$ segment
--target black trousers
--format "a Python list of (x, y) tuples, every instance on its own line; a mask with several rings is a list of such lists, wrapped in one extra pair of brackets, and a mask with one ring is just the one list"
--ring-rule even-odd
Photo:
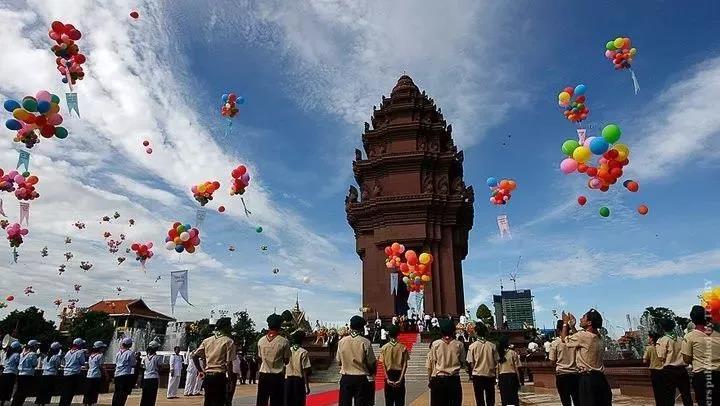
[(17, 380), (17, 385), (12, 401), (11, 406), (22, 406), (27, 398), (31, 392), (35, 377), (27, 375), (18, 375)]
[(0, 402), (10, 401), (17, 378), (16, 374), (7, 373), (3, 373), (0, 377)]
[(227, 391), (226, 400), (225, 402), (226, 406), (232, 406), (232, 399), (233, 399), (237, 384), (238, 379), (238, 375), (236, 374), (232, 374), (232, 377), (227, 379)]
[(204, 388), (204, 406), (225, 406), (227, 394), (227, 379), (225, 373), (207, 373), (204, 378), (203, 384)]
[(661, 370), (655, 369), (650, 369), (650, 375), (653, 394), (655, 401), (655, 406), (663, 406), (662, 397), (664, 388), (662, 382), (662, 375)]
[(574, 404), (576, 406), (580, 405), (578, 389), (578, 374), (571, 373), (567, 374), (556, 374), (556, 386), (561, 402), (563, 406), (570, 406)]
[(431, 406), (462, 406), (462, 388), (459, 375), (455, 375), (453, 376), (437, 376), (432, 378), (430, 383), (431, 401)]
[(671, 406), (675, 404), (675, 397), (676, 389), (680, 392), (681, 398), (684, 406), (692, 406), (692, 398), (690, 388), (690, 379), (687, 371), (684, 366), (666, 366), (661, 370), (663, 387), (663, 405)]
[(604, 373), (596, 371), (585, 373), (581, 373), (578, 380), (580, 405), (585, 406), (612, 406), (612, 392)]
[(248, 378), (249, 382), (249, 384), (256, 384), (257, 376), (257, 370), (250, 370)]
[(70, 406), (75, 395), (81, 387), (83, 381), (83, 377), (79, 374), (73, 375), (66, 375), (60, 380), (63, 386), (60, 400), (58, 406)]
[(100, 391), (102, 380), (101, 378), (86, 378), (86, 385), (82, 403), (85, 405), (90, 405), (98, 403), (98, 395)]
[(387, 370), (387, 376), (384, 388), (385, 406), (404, 406), (405, 402), (406, 390), (404, 379), (396, 386), (389, 385), (388, 381), (392, 381), (394, 382), (398, 381), (403, 371), (395, 370)]
[(242, 384), (246, 384), (247, 382), (248, 370), (246, 369), (241, 369), (240, 383)]
[(293, 376), (285, 378), (284, 389), (285, 406), (305, 406), (306, 402), (306, 387), (304, 378)]
[(140, 402), (140, 406), (154, 406), (156, 402), (158, 389), (159, 385), (159, 378), (144, 378), (142, 382), (142, 393)]
[(128, 397), (131, 393), (135, 383), (137, 376), (133, 374), (129, 374), (127, 375), (115, 376), (114, 381), (115, 386), (111, 404), (114, 406), (125, 406)]
[(501, 403), (503, 406), (512, 405), (519, 406), (519, 397), (518, 393), (520, 384), (519, 378), (516, 373), (502, 373), (498, 375), (498, 383), (501, 399)]
[(57, 377), (54, 375), (42, 375), (40, 378), (40, 382), (37, 393), (35, 404), (42, 405), (46, 405), (51, 403), (52, 394), (53, 394)]
[(495, 402), (495, 377), (483, 376), (474, 376), (472, 378), (476, 406), (494, 406)]
[(258, 380), (258, 385), (256, 406), (282, 406), (284, 401), (284, 373), (264, 373), (260, 372)]
[(700, 372), (693, 373), (692, 384), (695, 395), (695, 400), (698, 406), (705, 406), (720, 405), (720, 371), (707, 372), (702, 371)]
[(339, 386), (339, 401), (338, 406), (354, 406), (364, 406), (368, 406), (367, 389), (366, 385), (368, 381), (366, 375), (341, 375)]

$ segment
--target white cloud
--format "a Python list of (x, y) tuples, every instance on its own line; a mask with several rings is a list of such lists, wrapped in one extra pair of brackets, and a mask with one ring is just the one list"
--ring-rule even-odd
[(567, 304), (565, 300), (561, 295), (558, 294), (554, 296), (553, 299), (558, 306), (562, 308), (564, 306)]
[(619, 274), (629, 276), (635, 278), (643, 278), (658, 277), (672, 275), (686, 275), (698, 273), (707, 273), (720, 271), (720, 249), (715, 249), (682, 255), (671, 259), (662, 259), (645, 256), (637, 261), (626, 264), (620, 269)]

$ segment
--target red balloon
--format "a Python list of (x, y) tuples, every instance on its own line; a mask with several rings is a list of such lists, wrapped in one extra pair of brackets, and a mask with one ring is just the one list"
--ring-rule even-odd
[(145, 147), (149, 146), (150, 142), (149, 144), (149, 141), (146, 140), (142, 143)]
[(223, 206), (219, 206), (218, 209), (219, 212), (222, 213), (225, 211), (225, 207)]
[(137, 243), (133, 243), (131, 246), (131, 249), (135, 251), (137, 251), (139, 249), (139, 245)]
[(138, 19), (139, 17), (139, 13), (136, 11), (131, 11), (130, 16), (134, 19)]
[(647, 214), (649, 210), (647, 206), (643, 204), (641, 204), (638, 208), (638, 213), (642, 215), (646, 215)]
[(586, 173), (587, 171), (587, 175), (591, 177), (594, 177), (598, 175), (598, 171), (597, 168), (593, 167), (588, 167)]
[(587, 198), (584, 196), (579, 196), (577, 199), (579, 205), (584, 206), (587, 202)]
[(633, 181), (629, 181), (626, 186), (627, 189), (632, 192), (637, 192), (639, 189), (639, 185), (637, 182)]
[(386, 255), (387, 256), (389, 257), (393, 255), (392, 247), (388, 246), (386, 247), (385, 247), (384, 251)]
[(53, 21), (51, 25), (52, 30), (56, 32), (62, 32), (64, 29), (64, 25), (62, 22), (58, 21)]
[(14, 300), (14, 296), (12, 295), (10, 295), (6, 297), (6, 301), (8, 301), (9, 302)]
[(600, 190), (603, 192), (607, 192), (609, 190), (609, 186), (605, 185), (604, 185), (600, 187)]

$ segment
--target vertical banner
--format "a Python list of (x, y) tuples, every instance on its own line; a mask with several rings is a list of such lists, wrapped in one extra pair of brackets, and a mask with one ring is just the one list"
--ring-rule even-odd
[(393, 271), (390, 275), (390, 293), (391, 295), (395, 295), (397, 294), (398, 284), (398, 273)]
[(206, 211), (205, 207), (201, 207), (197, 209), (196, 216), (196, 228), (200, 229), (201, 226), (206, 216)]
[(507, 217), (507, 215), (501, 215), (497, 217), (497, 222), (500, 233), (500, 238), (505, 238), (505, 236), (512, 238), (511, 236), (509, 224)]
[(3, 207), (3, 203), (1, 198), (0, 200), (0, 215), (2, 215), (2, 216), (7, 218), (7, 216), (4, 211)]
[(171, 307), (173, 314), (178, 293), (189, 305), (193, 305), (189, 302), (188, 287), (188, 270), (184, 270), (180, 271), (171, 271)]
[(77, 116), (80, 117), (79, 110), (77, 94), (73, 92), (71, 93), (66, 93), (66, 100), (69, 112), (70, 114), (74, 110)]
[(27, 202), (21, 202), (19, 203), (20, 207), (20, 215), (19, 224), (23, 224), (23, 219), (25, 220), (25, 224), (29, 226), (29, 203)]
[(634, 91), (636, 96), (640, 89), (639, 84), (639, 83), (636, 76), (634, 71), (631, 69), (629, 69), (631, 74), (632, 82), (633, 80)]
[(578, 139), (580, 144), (583, 145), (586, 139), (586, 129), (582, 128), (578, 128), (577, 131)]
[(16, 166), (16, 170), (22, 166), (24, 166), (26, 172), (30, 171), (29, 170), (30, 153), (27, 151), (22, 150), (20, 151), (19, 152), (19, 156), (18, 161)]

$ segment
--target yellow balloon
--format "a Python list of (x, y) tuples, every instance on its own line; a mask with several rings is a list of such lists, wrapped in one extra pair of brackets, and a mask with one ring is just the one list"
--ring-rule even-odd
[(619, 37), (612, 41), (616, 48), (621, 49), (624, 44), (624, 39)]
[(26, 119), (29, 115), (28, 111), (27, 113), (23, 108), (17, 108), (13, 110), (13, 117), (18, 120), (22, 120)]
[(588, 147), (584, 146), (579, 146), (574, 150), (572, 155), (574, 160), (580, 163), (583, 163), (587, 161), (591, 158), (592, 154), (592, 153)]
[(206, 186), (203, 184), (202, 184), (197, 187), (198, 192), (203, 193), (206, 191)]
[(626, 159), (629, 155), (630, 151), (629, 152), (629, 147), (625, 144), (614, 144), (613, 148), (618, 151), (618, 156), (617, 160), (622, 161)]
[(430, 276), (428, 275), (423, 275), (421, 278), (422, 281), (425, 282), (429, 282), (430, 280)]
[(423, 264), (428, 264), (430, 261), (430, 255), (427, 253), (422, 253), (421, 255), (420, 253), (419, 259), (418, 257), (420, 263)]
[(60, 110), (60, 108), (58, 104), (54, 103), (52, 105), (51, 103), (50, 113), (53, 114), (57, 114)]
[(631, 56), (635, 56), (637, 53), (637, 49), (635, 48), (631, 48), (629, 52)]
[(570, 98), (571, 97), (569, 93), (564, 91), (558, 95), (559, 100), (562, 101), (568, 101)]

